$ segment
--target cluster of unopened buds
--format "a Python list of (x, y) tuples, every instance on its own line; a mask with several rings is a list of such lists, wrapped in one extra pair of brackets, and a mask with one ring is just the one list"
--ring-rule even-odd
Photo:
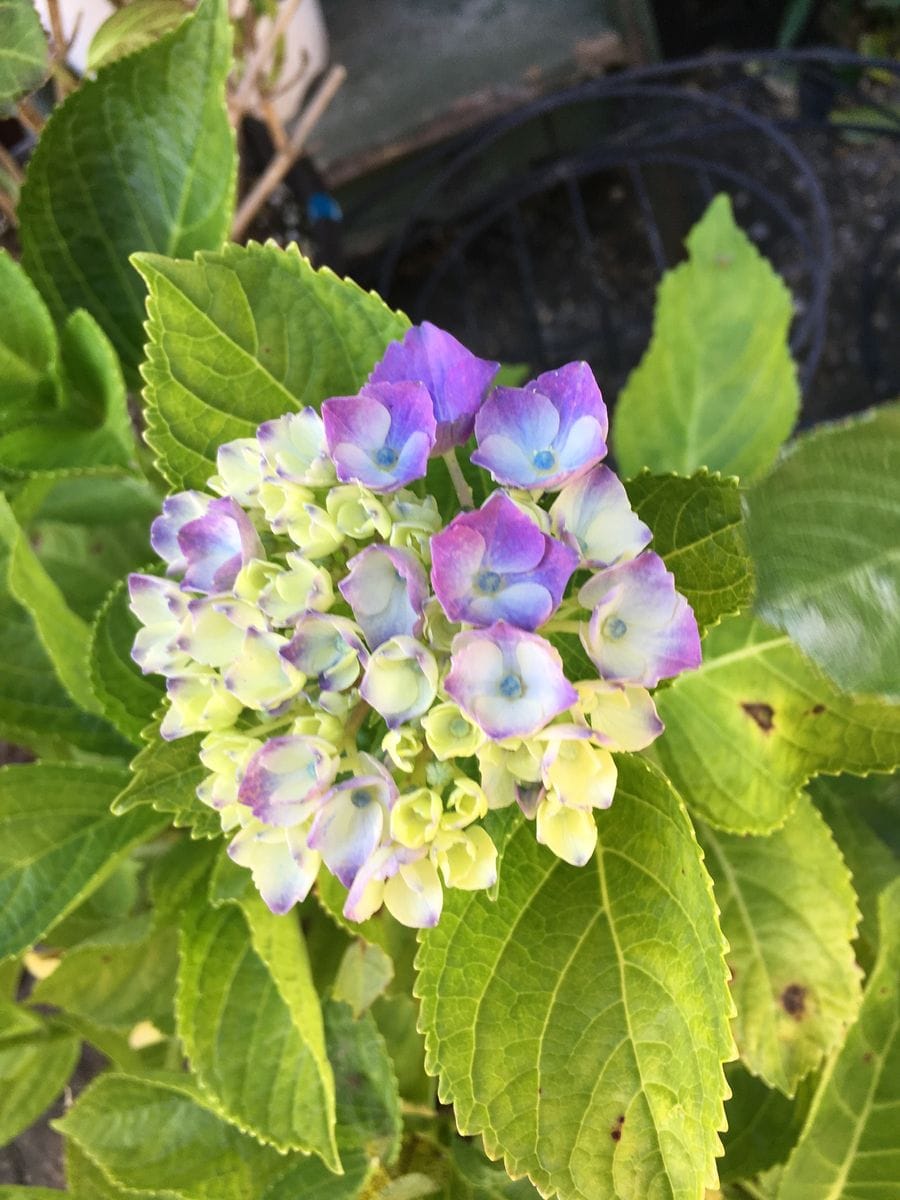
[[(697, 622), (659, 556), (646, 549), (652, 534), (631, 509), (623, 484), (604, 464), (608, 415), (588, 365), (571, 363), (519, 387), (492, 386), (499, 365), (477, 358), (447, 333), (425, 322), (390, 346), (360, 391), (263, 423), (256, 434), (221, 446), (209, 493), (191, 490), (170, 497), (152, 527), (151, 544), (167, 565), (166, 577), (131, 575), (130, 605), (142, 624), (132, 654), (142, 670), (166, 676), (168, 700), (160, 734), (168, 740), (203, 732), (199, 756), (209, 773), (197, 794), (219, 812), (231, 859), (248, 869), (270, 909), (281, 914), (308, 895), (323, 864), (348, 890), (344, 913), (352, 922), (368, 919), (383, 904), (404, 925), (431, 926), (440, 918), (444, 887), (486, 889), (496, 881), (497, 851), (484, 822), (490, 811), (515, 804), (536, 824), (536, 839), (572, 865), (587, 863), (597, 843), (594, 810), (610, 806), (617, 781), (613, 752), (643, 750), (663, 731), (648, 688), (701, 662)], [(427, 488), (439, 471), (454, 484), (457, 514), (448, 520)], [(565, 660), (594, 665), (590, 678), (566, 678)], [(473, 436), (475, 445), (464, 473), (456, 454)], [(481, 483), (488, 498), (475, 508), (468, 479)]]

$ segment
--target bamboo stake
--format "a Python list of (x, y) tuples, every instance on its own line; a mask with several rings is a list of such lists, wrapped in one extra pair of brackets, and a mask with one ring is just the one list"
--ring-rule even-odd
[(241, 203), (233, 223), (231, 235), (234, 241), (239, 241), (262, 206), (288, 172), (301, 153), (310, 134), (322, 116), (346, 77), (346, 69), (340, 65), (335, 65), (330, 70), (321, 86), (301, 116), (283, 151), (276, 155), (264, 173)]

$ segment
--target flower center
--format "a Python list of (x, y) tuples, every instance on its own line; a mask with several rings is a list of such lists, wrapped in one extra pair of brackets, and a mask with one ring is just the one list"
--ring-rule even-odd
[(619, 640), (624, 636), (628, 628), (626, 623), (620, 617), (611, 617), (606, 622), (604, 626), (604, 631), (607, 637), (613, 640)]
[(534, 453), (533, 458), (533, 466), (540, 471), (549, 471), (554, 467), (556, 460), (554, 452), (549, 449), (543, 449)]
[(386, 470), (391, 468), (397, 464), (398, 455), (394, 449), (384, 444), (375, 454), (374, 459), (377, 466)]
[(500, 589), (502, 582), (501, 576), (496, 572), (492, 570), (482, 570), (476, 577), (475, 584), (479, 591), (486, 594), (494, 594)]
[(372, 797), (368, 788), (356, 788), (351, 793), (351, 802), (357, 808), (361, 809), (366, 807), (371, 803)]
[(457, 716), (451, 722), (449, 726), (449, 731), (452, 736), (456, 738), (463, 738), (469, 731), (469, 723), (461, 716)]
[(499, 691), (502, 696), (509, 699), (515, 699), (520, 697), (523, 693), (524, 689), (520, 677), (511, 672), (503, 677), (499, 684)]

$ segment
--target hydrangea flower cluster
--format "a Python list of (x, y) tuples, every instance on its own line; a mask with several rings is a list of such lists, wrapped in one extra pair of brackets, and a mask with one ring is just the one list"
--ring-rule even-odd
[[(499, 365), (477, 358), (449, 334), (425, 322), (391, 345), (359, 392), (265, 422), (255, 435), (222, 445), (209, 492), (186, 491), (168, 499), (151, 529), (152, 546), (168, 566), (165, 578), (140, 573), (129, 577), (131, 606), (141, 623), (132, 654), (142, 670), (166, 676), (168, 703), (160, 733), (168, 740), (202, 732), (200, 758), (208, 773), (197, 795), (219, 813), (232, 860), (249, 869), (268, 907), (281, 914), (306, 897), (323, 865), (348, 889), (344, 915), (362, 922), (384, 905), (404, 925), (433, 926), (440, 916), (444, 888), (485, 889), (495, 881), (497, 851), (483, 822), (490, 810), (516, 804), (535, 823), (537, 839), (570, 864), (584, 865), (596, 847), (594, 811), (611, 805), (616, 784), (615, 752), (646, 748), (663, 730), (648, 688), (701, 662), (697, 624), (615, 474), (603, 464), (608, 424), (601, 393), (586, 363), (571, 363), (520, 387), (491, 386)], [(443, 455), (461, 503), (449, 521), (421, 482), (435, 457)], [(455, 454), (475, 434), (471, 459), (496, 485), (477, 509)], [(581, 645), (596, 670), (586, 679), (567, 679), (560, 646)]]

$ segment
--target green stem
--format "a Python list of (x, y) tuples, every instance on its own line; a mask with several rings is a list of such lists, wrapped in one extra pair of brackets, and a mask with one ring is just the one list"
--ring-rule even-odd
[(474, 507), (474, 498), (473, 493), (464, 476), (456, 455), (455, 449), (451, 449), (442, 456), (447, 468), (462, 509), (470, 509)]
[(583, 622), (579, 621), (561, 620), (551, 620), (541, 630), (542, 633), (571, 633), (576, 634), (580, 633)]

